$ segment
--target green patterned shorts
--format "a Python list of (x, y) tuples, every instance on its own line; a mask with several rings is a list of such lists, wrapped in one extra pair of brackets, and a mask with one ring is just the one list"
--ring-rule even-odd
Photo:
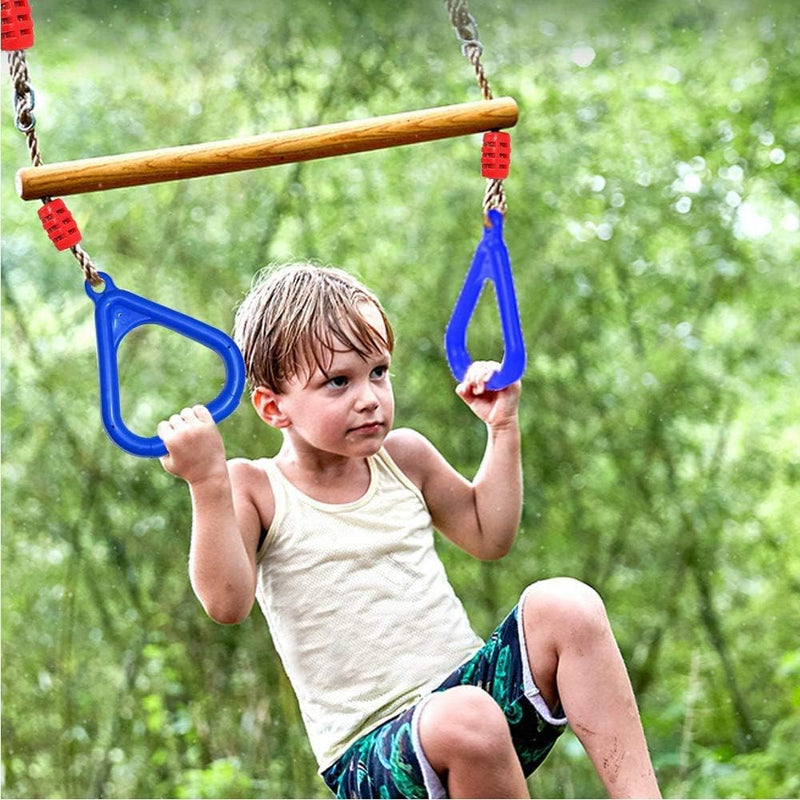
[[(433, 691), (438, 692), (461, 685), (476, 685), (489, 693), (504, 711), (519, 760), (525, 775), (530, 775), (546, 757), (566, 724), (566, 719), (552, 715), (534, 683), (524, 644), (524, 635), (519, 614), (522, 600), (498, 627), (483, 647)], [(321, 776), (337, 798), (447, 798), (446, 790), (425, 757), (419, 742), (418, 723), (420, 712), (429, 696), (358, 740)]]

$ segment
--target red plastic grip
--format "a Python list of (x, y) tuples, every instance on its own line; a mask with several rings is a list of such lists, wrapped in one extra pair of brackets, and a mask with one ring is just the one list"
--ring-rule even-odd
[(81, 240), (81, 234), (69, 210), (61, 199), (54, 199), (43, 206), (38, 212), (42, 224), (49, 237), (59, 251), (68, 249), (78, 244)]
[(481, 164), (483, 177), (491, 179), (504, 179), (508, 177), (510, 162), (510, 134), (503, 131), (492, 131), (484, 134), (483, 141)]
[(3, 51), (23, 50), (32, 47), (34, 43), (34, 31), (30, 8), (28, 0), (1, 0), (0, 5), (2, 14), (0, 28), (0, 38)]

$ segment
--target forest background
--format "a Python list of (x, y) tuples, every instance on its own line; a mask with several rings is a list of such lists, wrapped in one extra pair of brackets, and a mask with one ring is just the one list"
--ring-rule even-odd
[[(796, 797), (800, 795), (800, 336), (798, 248), (800, 152), (800, 25), (794, 0), (687, 0), (473, 3), (493, 92), (518, 99), (506, 228), (529, 354), (521, 403), (526, 495), (522, 530), (509, 558), (480, 564), (441, 541), (437, 545), (477, 630), (485, 636), (533, 579), (574, 575), (602, 592), (631, 673), (663, 791), (681, 797)], [(74, 258), (51, 247), (30, 204), (14, 194), (14, 171), (29, 162), (24, 137), (14, 129), (9, 76), (5, 76), (2, 127), (2, 474), (3, 794), (8, 797), (324, 797), (294, 699), (258, 610), (239, 627), (219, 627), (206, 618), (189, 587), (186, 567), (190, 514), (188, 492), (155, 461), (127, 456), (107, 440), (99, 421), (92, 307)], [(394, 366), (398, 423), (422, 430), (468, 476), (478, 467), (485, 431), (456, 397), (442, 348), (443, 331), (481, 231), (480, 136), (229, 175), (67, 198), (84, 236), (82, 246), (117, 285), (229, 330), (233, 312), (258, 268), (277, 259), (309, 258), (354, 270), (382, 297), (399, 335)], [(300, 0), (290, 4), (33, 0), (37, 39), (28, 59), (44, 163), (247, 135), (478, 99), (474, 76), (437, 0)], [(218, 393), (222, 371), (215, 354), (150, 325), (127, 337), (119, 348), (124, 416), (131, 429), (150, 436), (161, 417)], [(603, 793), (576, 739), (568, 733), (530, 783), (535, 796), (594, 797)], [(258, 421), (246, 400), (222, 428), (229, 454), (256, 457), (274, 452), (279, 440)], [(469, 335), (473, 356), (497, 357), (503, 352), (491, 292), (485, 293)]]

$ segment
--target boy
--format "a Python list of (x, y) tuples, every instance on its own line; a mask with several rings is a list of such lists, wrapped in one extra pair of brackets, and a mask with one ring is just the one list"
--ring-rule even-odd
[(345, 272), (308, 265), (290, 265), (265, 273), (236, 312), (235, 337), (245, 359), (255, 411), (264, 422), (282, 431), (284, 444), (273, 459), (226, 461), (222, 440), (206, 408), (194, 407), (159, 424), (158, 432), (169, 450), (162, 465), (189, 484), (193, 506), (190, 571), (193, 588), (210, 617), (223, 624), (245, 620), (257, 598), (295, 692), (324, 781), (338, 797), (528, 797), (525, 778), (545, 757), (568, 719), (611, 796), (657, 797), (658, 791), (630, 684), (599, 596), (577, 580), (557, 579), (533, 584), (485, 645), (473, 632), (432, 545), (434, 528), (476, 558), (496, 560), (510, 551), (521, 516), (522, 484), (518, 419), (519, 382), (497, 393), (484, 388), (496, 365), (476, 362), (455, 391), (487, 427), (488, 440), (482, 464), (472, 482), (461, 477), (423, 436), (409, 429), (392, 430), (394, 404), (389, 369), (394, 340), (392, 328), (377, 298)]

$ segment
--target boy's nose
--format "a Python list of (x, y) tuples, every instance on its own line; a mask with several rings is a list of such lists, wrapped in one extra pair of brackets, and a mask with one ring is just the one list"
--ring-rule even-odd
[(368, 382), (361, 387), (357, 400), (357, 402), (359, 409), (370, 410), (379, 406), (379, 400), (372, 386)]

